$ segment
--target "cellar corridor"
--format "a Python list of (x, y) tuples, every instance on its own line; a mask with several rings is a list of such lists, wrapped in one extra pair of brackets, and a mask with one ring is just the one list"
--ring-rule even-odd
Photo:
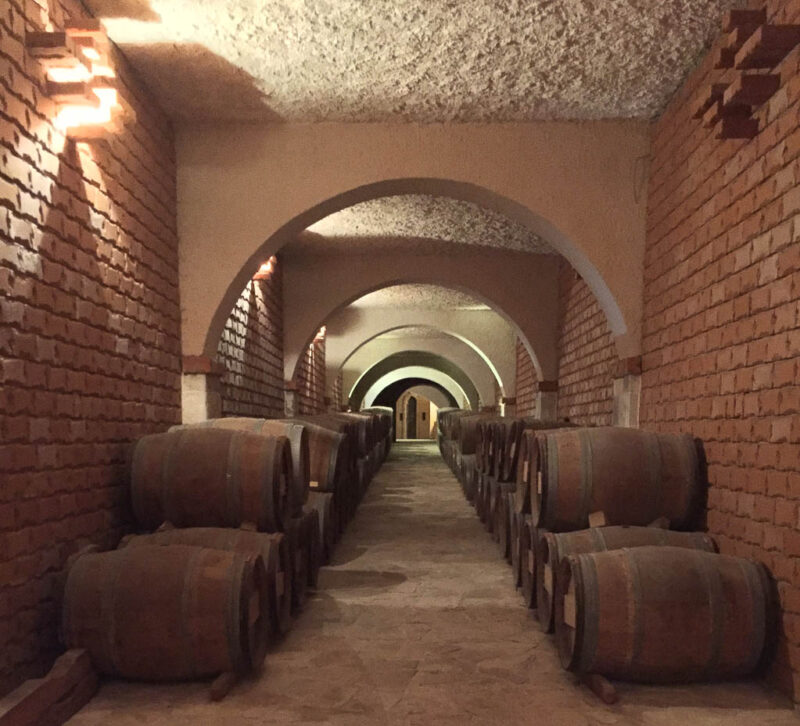
[(513, 589), (509, 569), (466, 501), (433, 442), (396, 444), (336, 550), (332, 564), (321, 571), (319, 587), (285, 639), (271, 648), (261, 673), (239, 684), (223, 702), (208, 701), (207, 683), (152, 685), (111, 680), (69, 724), (76, 726), (166, 725), (329, 724), (508, 724), (537, 723), (548, 726), (711, 724), (775, 726), (797, 723), (788, 702), (754, 682), (660, 688), (619, 684), (620, 704), (606, 707), (560, 667), (552, 639), (542, 634)]

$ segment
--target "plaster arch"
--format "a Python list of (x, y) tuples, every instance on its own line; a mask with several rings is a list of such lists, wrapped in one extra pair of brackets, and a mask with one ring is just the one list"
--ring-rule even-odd
[(478, 410), (471, 403), (466, 393), (457, 382), (449, 375), (438, 370), (421, 365), (412, 365), (398, 368), (381, 376), (371, 385), (363, 397), (362, 405), (352, 408), (355, 410), (372, 406), (383, 391), (396, 382), (406, 379), (414, 379), (425, 380), (431, 383), (442, 386), (456, 402), (455, 406), (467, 410)]
[(446, 396), (437, 388), (431, 385), (415, 384), (401, 394), (401, 396), (408, 393), (426, 398), (439, 408), (448, 407), (450, 403)]
[(458, 408), (458, 403), (451, 393), (440, 384), (424, 378), (405, 378), (394, 382), (379, 392), (375, 398), (374, 405), (379, 405), (390, 406), (396, 413), (396, 403), (400, 396), (411, 388), (419, 388), (437, 393), (442, 403), (441, 407), (449, 407)]
[[(425, 352), (447, 359), (462, 369), (474, 384), (482, 401), (489, 402), (494, 401), (496, 388), (499, 383), (482, 358), (468, 345), (451, 336), (433, 338), (421, 337), (374, 338), (354, 352), (339, 370), (342, 374), (342, 391), (351, 391), (358, 379), (377, 362), (395, 354), (410, 350)], [(335, 381), (337, 373), (327, 379), (331, 388)], [(506, 395), (505, 391), (501, 387), (501, 394)]]
[(438, 331), (473, 350), (489, 369), (506, 396), (514, 396), (516, 365), (516, 335), (512, 326), (501, 316), (492, 310), (474, 310), (448, 309), (432, 310), (416, 308), (374, 308), (354, 311), (349, 305), (327, 320), (326, 356), (327, 380), (332, 383), (340, 370), (348, 364), (355, 355), (383, 336), (392, 333), (402, 333), (404, 329), (413, 328)]
[(347, 311), (347, 324), (356, 326), (363, 315), (349, 305), (363, 296), (384, 288), (411, 283), (435, 285), (463, 292), (479, 300), (503, 318), (523, 344), (532, 359), (539, 380), (556, 381), (558, 374), (558, 282), (559, 260), (557, 256), (502, 250), (487, 251), (473, 248), (457, 253), (416, 253), (388, 251), (378, 256), (364, 255), (315, 256), (300, 260), (292, 260), (283, 267), (284, 313), (284, 375), (286, 380), (294, 380), (304, 351), (322, 325)]
[(599, 121), (578, 123), (553, 121), (504, 124), (357, 124), (265, 125), (220, 123), (182, 126), (177, 135), (179, 264), (182, 295), (182, 349), (186, 356), (213, 356), (227, 317), (246, 283), (264, 261), (304, 228), (334, 212), (364, 200), (404, 193), (432, 194), (473, 202), (503, 214), (540, 235), (576, 269), (586, 281), (604, 311), (621, 358), (639, 354), (646, 196), (641, 190), (637, 170), (649, 153), (649, 127), (646, 121)]
[[(482, 400), (478, 390), (468, 375), (457, 365), (450, 360), (442, 356), (422, 351), (407, 350), (390, 355), (374, 364), (359, 377), (348, 393), (348, 402), (351, 408), (358, 411), (366, 399), (366, 392), (371, 390), (377, 381), (396, 370), (412, 367), (423, 367), (429, 370), (435, 370), (447, 376), (456, 383), (467, 399), (474, 410), (479, 410)], [(495, 400), (491, 397), (487, 400), (483, 400), (484, 405), (493, 405)], [(380, 389), (375, 391), (376, 395)]]

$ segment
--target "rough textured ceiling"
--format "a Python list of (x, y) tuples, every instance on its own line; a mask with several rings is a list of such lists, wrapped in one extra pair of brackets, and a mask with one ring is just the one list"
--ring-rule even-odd
[(721, 14), (734, 0), (319, 0), (84, 0), (105, 21), (111, 37), (123, 49), (168, 110), (177, 116), (216, 118), (258, 118), (293, 121), (501, 121), (560, 118), (650, 117), (659, 111), (718, 29)]
[(439, 245), (462, 244), (547, 254), (554, 252), (547, 243), (524, 227), (499, 214), (472, 203), (444, 197), (410, 194), (382, 198), (360, 203), (330, 215), (308, 228), (308, 232), (284, 248), (284, 254), (292, 255), (322, 252), (359, 253), (390, 249), (429, 251)]
[(388, 339), (436, 339), (453, 340), (452, 336), (436, 328), (425, 326), (408, 326), (406, 327), (394, 330), (376, 337), (374, 340), (378, 341)]
[[(436, 285), (418, 284), (403, 284), (385, 288), (364, 296), (352, 303), (352, 307), (361, 308), (419, 308), (435, 310), (451, 309), (470, 310), (485, 310), (490, 309), (479, 300), (465, 293)], [(403, 334), (407, 335), (411, 327), (403, 329)]]

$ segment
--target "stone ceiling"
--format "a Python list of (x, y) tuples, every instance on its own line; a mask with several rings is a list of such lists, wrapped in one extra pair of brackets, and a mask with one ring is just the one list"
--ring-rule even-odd
[(401, 249), (409, 251), (430, 251), (437, 247), (459, 244), (546, 254), (555, 252), (546, 242), (523, 226), (498, 213), (483, 208), (473, 203), (448, 198), (417, 194), (409, 194), (382, 198), (360, 203), (330, 215), (308, 228), (307, 232), (283, 248), (282, 254), (289, 257), (316, 253), (361, 253), (392, 249)]
[[(489, 310), (487, 306), (479, 300), (466, 293), (436, 285), (418, 284), (402, 284), (389, 287), (366, 295), (351, 303), (352, 308), (408, 308), (438, 310), (454, 309), (463, 310)], [(409, 326), (401, 330), (402, 337), (416, 334), (420, 331), (429, 329)]]
[(452, 340), (454, 337), (436, 328), (427, 326), (409, 326), (401, 328), (382, 334), (374, 339), (378, 341), (389, 339), (437, 339)]
[(264, 119), (276, 121), (348, 121), (471, 122), (569, 118), (651, 117), (660, 110), (719, 29), (720, 15), (734, 0), (362, 0), (84, 0), (91, 10), (105, 21), (111, 38), (120, 46), (173, 116), (212, 119)]

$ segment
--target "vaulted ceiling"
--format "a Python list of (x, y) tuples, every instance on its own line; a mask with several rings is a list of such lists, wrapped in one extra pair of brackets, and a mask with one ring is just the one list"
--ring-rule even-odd
[(111, 38), (121, 47), (172, 115), (188, 118), (229, 118), (295, 121), (518, 121), (559, 118), (586, 119), (653, 116), (661, 109), (719, 27), (720, 16), (735, 0), (372, 0), (122, 0), (84, 0), (105, 21)]
[(525, 227), (496, 212), (465, 201), (420, 194), (407, 194), (376, 199), (351, 206), (322, 219), (284, 249), (283, 255), (322, 253), (361, 253), (392, 249), (401, 249), (418, 252), (439, 251), (452, 245), (463, 244), (477, 247), (500, 248), (549, 255), (554, 252), (546, 242)]

